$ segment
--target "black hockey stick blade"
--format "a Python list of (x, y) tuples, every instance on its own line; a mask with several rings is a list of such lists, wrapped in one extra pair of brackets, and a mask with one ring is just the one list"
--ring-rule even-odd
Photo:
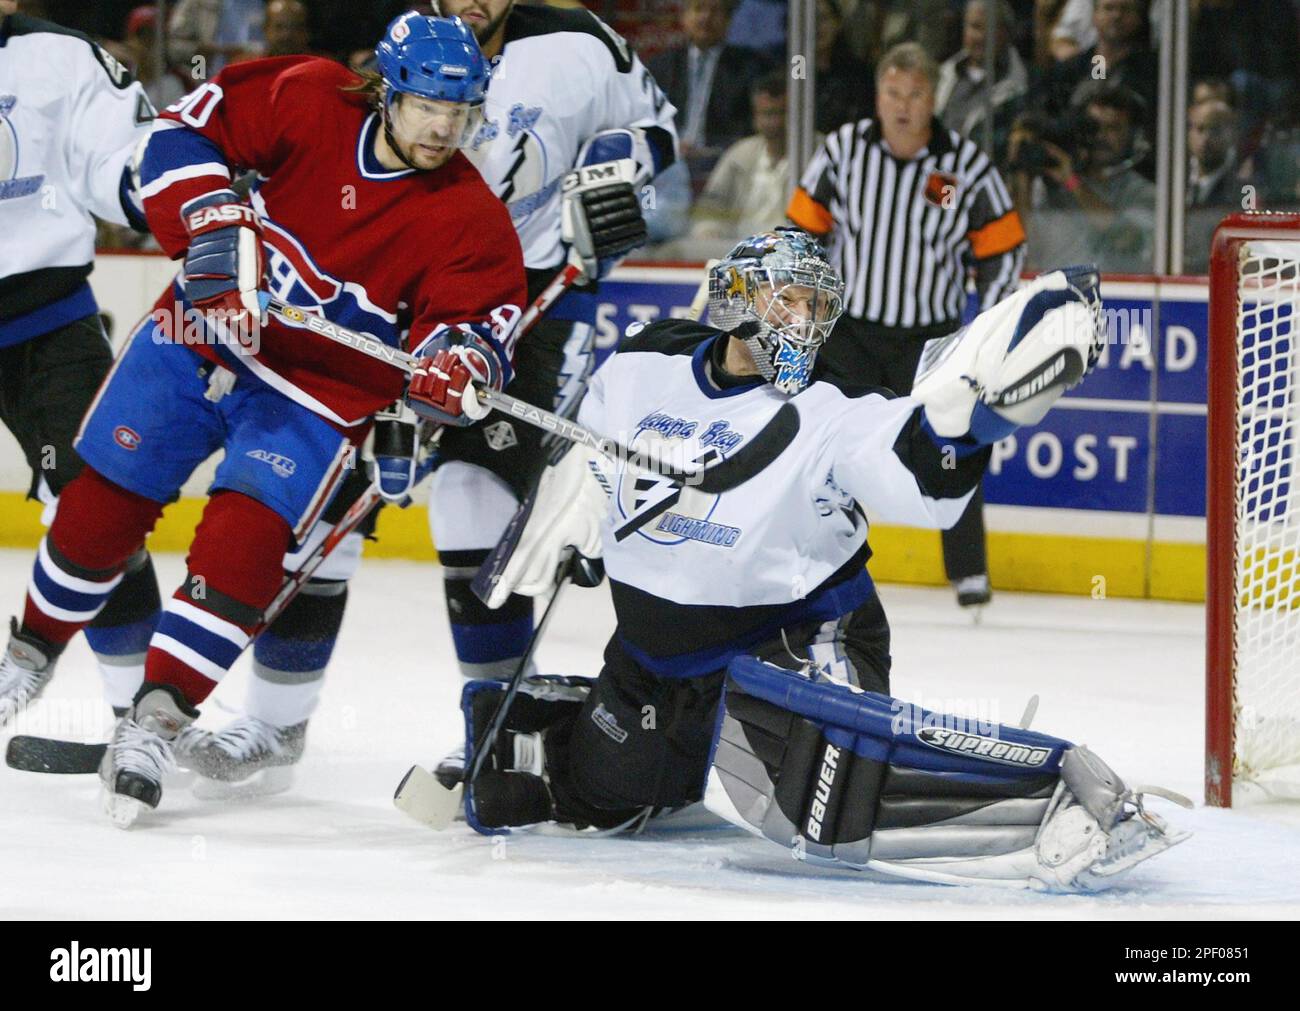
[(107, 749), (107, 743), (84, 743), (25, 735), (17, 735), (10, 740), (6, 750), (5, 761), (8, 766), (16, 770), (50, 774), (88, 774), (96, 772)]

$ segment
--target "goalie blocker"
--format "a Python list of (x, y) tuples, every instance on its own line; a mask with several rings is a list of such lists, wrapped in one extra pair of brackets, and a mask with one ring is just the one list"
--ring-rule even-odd
[[(1122, 872), (1186, 839), (1189, 833), (1173, 831), (1090, 750), (1058, 738), (1005, 725), (975, 725), (803, 671), (792, 671), (749, 657), (733, 659), (723, 683), (703, 790), (704, 806), (726, 820), (792, 851), (802, 861), (893, 878), (1051, 891), (1096, 891), (1109, 886)], [(617, 830), (635, 827), (659, 809), (599, 811), (581, 800), (583, 750), (570, 745), (586, 721), (617, 727), (617, 721), (592, 693), (595, 682), (586, 678), (528, 677), (481, 776), (466, 798), (467, 822), (480, 833), (494, 835), (509, 827), (554, 820), (579, 828)], [(496, 681), (467, 684), (462, 698), (469, 743), (506, 687)], [(665, 762), (660, 774), (669, 780), (678, 773)], [(1191, 806), (1183, 799), (1159, 790), (1157, 794)]]

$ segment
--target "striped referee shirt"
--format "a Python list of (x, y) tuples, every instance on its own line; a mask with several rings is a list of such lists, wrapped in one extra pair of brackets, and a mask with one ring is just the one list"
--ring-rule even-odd
[(949, 332), (960, 325), (968, 273), (973, 273), (983, 310), (1014, 290), (1022, 264), (1025, 234), (1003, 182), (990, 160), (975, 144), (933, 119), (931, 143), (910, 161), (896, 158), (885, 146), (878, 124), (870, 118), (846, 124), (828, 135), (808, 165), (786, 211), (793, 223), (828, 240), (829, 257), (846, 282), (845, 314), (886, 331), (901, 330), (930, 335)]

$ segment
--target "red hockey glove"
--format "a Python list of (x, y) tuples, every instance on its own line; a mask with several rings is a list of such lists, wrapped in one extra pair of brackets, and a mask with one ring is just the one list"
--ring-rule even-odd
[(439, 349), (430, 356), (422, 358), (409, 383), (406, 400), (416, 413), (440, 423), (467, 426), (487, 415), (489, 408), (479, 402), (474, 389), (474, 384), (500, 389), (502, 374), (498, 359), (489, 346), (476, 339), (469, 344)]

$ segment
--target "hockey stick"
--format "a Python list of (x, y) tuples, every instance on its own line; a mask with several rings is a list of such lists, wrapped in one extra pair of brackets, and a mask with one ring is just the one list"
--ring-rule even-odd
[(412, 766), (399, 783), (394, 795), (394, 804), (400, 810), (438, 832), (450, 825), (464, 798), (468, 804), (468, 792), (478, 777), (504, 725), (510, 709), (547, 627), (563, 588), (572, 576), (575, 566), (591, 562), (571, 553), (561, 564), (557, 572), (556, 585), (524, 652), (490, 721), (467, 756), (468, 764), (462, 781), (450, 789), (441, 784), (435, 776), (419, 765)]
[[(80, 775), (96, 772), (107, 747), (104, 742), (78, 742), (32, 735), (15, 735), (7, 744), (5, 756), (6, 765), (17, 770), (50, 774)], [(383, 499), (373, 482), (352, 504), (295, 572), (284, 578), (279, 592), (264, 611), (262, 619), (250, 633), (250, 643), (279, 617), (328, 557), (348, 535), (361, 525)], [(434, 471), (440, 462), (435, 451), (416, 471), (416, 485)]]
[[(784, 451), (800, 430), (798, 412), (791, 403), (783, 404), (760, 432), (734, 454), (719, 463), (704, 467), (678, 467), (649, 450), (632, 450), (561, 416), (499, 391), (479, 387), (476, 391), (480, 403), (572, 442), (592, 448), (616, 460), (711, 494), (720, 494), (733, 489), (753, 478)], [(375, 338), (340, 326), (314, 313), (309, 313), (262, 293), (259, 297), (264, 311), (293, 327), (305, 329), (411, 374), (418, 367), (418, 359), (408, 352), (387, 345)]]

